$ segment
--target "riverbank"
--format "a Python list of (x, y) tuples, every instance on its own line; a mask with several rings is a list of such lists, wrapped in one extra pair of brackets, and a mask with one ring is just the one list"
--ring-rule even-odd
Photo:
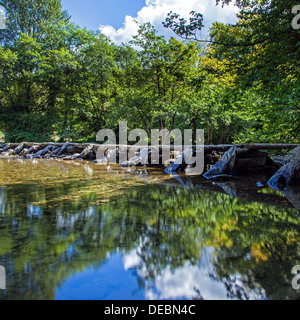
[[(187, 146), (139, 146), (73, 143), (69, 142), (63, 143), (44, 143), (24, 142), (22, 143), (9, 143), (0, 145), (0, 155), (4, 158), (43, 159), (80, 160), (90, 160), (97, 164), (104, 165), (117, 163), (124, 168), (130, 168), (138, 166), (154, 166), (167, 167), (165, 173), (170, 174), (182, 172), (188, 175), (204, 175), (207, 179), (220, 181), (221, 180), (230, 180), (241, 173), (246, 173), (251, 174), (263, 172), (269, 172), (275, 175), (269, 181), (273, 188), (278, 189), (282, 189), (290, 185), (299, 184), (300, 180), (300, 146), (291, 144), (254, 144)], [(270, 156), (266, 150), (292, 150), (288, 158)]]

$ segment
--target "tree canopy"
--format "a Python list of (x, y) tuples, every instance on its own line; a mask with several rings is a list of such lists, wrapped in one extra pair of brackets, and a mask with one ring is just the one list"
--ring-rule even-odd
[[(29, 141), (95, 141), (96, 133), (103, 128), (115, 129), (121, 119), (128, 121), (129, 128), (144, 128), (149, 132), (152, 128), (169, 129), (205, 129), (206, 143), (261, 142), (299, 142), (300, 131), (299, 88), (299, 52), (300, 41), (299, 30), (292, 29), (293, 9), (296, 1), (262, 0), (235, 0), (239, 10), (237, 23), (233, 25), (215, 22), (209, 30), (209, 40), (198, 39), (198, 33), (203, 27), (204, 14), (193, 11), (189, 23), (175, 13), (170, 13), (163, 24), (185, 40), (167, 39), (160, 35), (150, 23), (140, 25), (138, 33), (129, 44), (117, 45), (100, 32), (89, 31), (71, 23), (69, 14), (62, 10), (60, 0), (0, 0), (7, 13), (7, 28), (0, 31), (0, 130), (5, 133), (5, 139), (10, 142)], [(217, 5), (227, 5), (230, 1), (217, 1)]]

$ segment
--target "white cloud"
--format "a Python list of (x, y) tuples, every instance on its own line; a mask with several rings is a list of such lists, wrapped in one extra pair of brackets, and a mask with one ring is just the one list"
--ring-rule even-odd
[[(141, 248), (139, 247), (123, 256), (123, 260), (124, 270), (135, 269), (138, 275), (144, 279), (145, 287), (145, 297), (149, 300), (165, 300), (186, 298), (191, 299), (197, 296), (195, 288), (199, 290), (202, 296), (205, 300), (222, 300), (233, 299), (227, 295), (228, 293), (225, 283), (222, 280), (218, 281), (208, 275), (212, 274), (217, 278), (214, 264), (210, 261), (216, 249), (209, 247), (204, 248), (197, 265), (192, 265), (188, 260), (180, 267), (173, 270), (168, 266), (160, 271), (158, 274), (154, 274), (154, 280), (147, 279), (148, 272), (147, 267), (140, 257)], [(260, 287), (259, 283), (251, 283), (251, 288), (246, 285), (241, 274), (237, 273), (229, 275), (233, 285), (233, 289), (238, 290), (244, 300), (243, 292), (252, 300), (258, 300), (265, 299), (266, 295), (265, 290)], [(234, 297), (237, 298), (237, 290)]]
[(212, 22), (217, 21), (225, 23), (234, 23), (236, 20), (235, 13), (237, 12), (237, 8), (232, 5), (223, 7), (215, 5), (215, 0), (146, 0), (144, 7), (138, 12), (136, 17), (126, 16), (123, 27), (116, 30), (114, 27), (108, 25), (100, 27), (101, 32), (107, 35), (117, 44), (125, 43), (131, 40), (133, 35), (137, 34), (138, 26), (135, 21), (135, 20), (141, 23), (149, 22), (155, 26), (159, 33), (167, 37), (174, 36), (171, 30), (166, 29), (161, 25), (169, 12), (172, 11), (179, 14), (183, 17), (187, 19), (189, 18), (189, 13), (194, 10), (194, 11), (202, 13), (204, 16), (204, 24), (206, 28), (202, 33), (202, 37), (205, 37), (206, 33)]

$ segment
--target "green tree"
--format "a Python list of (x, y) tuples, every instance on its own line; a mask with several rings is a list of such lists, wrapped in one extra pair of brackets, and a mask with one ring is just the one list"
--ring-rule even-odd
[[(37, 0), (33, 1), (1, 1), (0, 4), (7, 10), (7, 29), (0, 32), (1, 50), (1, 59), (4, 63), (1, 66), (1, 102), (0, 119), (3, 123), (3, 126), (8, 133), (6, 138), (12, 141), (31, 140), (51, 140), (53, 123), (55, 122), (56, 114), (51, 103), (55, 98), (49, 99), (47, 89), (40, 81), (39, 75), (41, 60), (45, 53), (45, 50), (49, 50), (49, 34), (53, 34), (55, 30), (64, 28), (68, 22), (68, 16), (66, 12), (62, 12), (60, 2), (56, 0)], [(56, 47), (51, 49), (59, 49), (59, 40)]]
[(140, 26), (138, 34), (130, 44), (141, 49), (137, 53), (139, 60), (134, 62), (135, 70), (135, 79), (130, 83), (134, 85), (132, 88), (127, 87), (123, 94), (123, 105), (127, 106), (130, 110), (131, 121), (138, 127), (142, 125), (148, 131), (153, 128), (166, 128), (170, 130), (181, 123), (180, 119), (185, 97), (188, 93), (188, 89), (192, 78), (196, 68), (198, 57), (198, 50), (196, 44), (189, 44), (185, 45), (173, 38), (168, 41), (161, 36), (156, 35), (156, 30), (149, 24), (145, 24)]
[[(300, 120), (299, 99), (300, 78), (299, 32), (293, 29), (291, 23), (293, 18), (292, 7), (298, 3), (292, 0), (282, 1), (277, 0), (249, 1), (240, 0), (234, 2), (239, 7), (238, 22), (234, 25), (225, 25), (221, 23), (215, 23), (210, 31), (210, 40), (204, 41), (198, 37), (198, 31), (202, 29), (203, 15), (193, 12), (189, 24), (177, 14), (169, 13), (164, 25), (170, 28), (181, 37), (209, 44), (209, 56), (226, 62), (237, 75), (235, 83), (235, 91), (231, 100), (233, 105), (232, 110), (236, 109), (235, 116), (239, 118), (238, 122), (244, 126), (244, 131), (236, 133), (235, 140), (242, 142), (299, 142), (300, 132), (298, 124)], [(225, 5), (232, 1), (216, 1)]]

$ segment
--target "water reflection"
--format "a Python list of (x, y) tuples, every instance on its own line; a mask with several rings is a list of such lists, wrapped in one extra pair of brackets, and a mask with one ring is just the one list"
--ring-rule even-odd
[[(247, 198), (251, 192), (242, 185), (221, 186), (182, 177), (169, 178), (163, 181), (153, 172), (131, 175), (112, 168), (110, 172), (97, 166), (57, 162), (20, 163), (0, 161), (0, 264), (7, 268), (7, 291), (0, 291), (0, 299), (250, 299), (295, 299), (300, 297), (300, 292), (292, 289), (292, 267), (300, 263), (300, 225), (299, 212), (284, 198), (267, 188), (254, 191), (257, 202)], [(234, 197), (230, 195), (231, 190), (235, 190)], [(189, 186), (183, 189), (182, 184)]]

